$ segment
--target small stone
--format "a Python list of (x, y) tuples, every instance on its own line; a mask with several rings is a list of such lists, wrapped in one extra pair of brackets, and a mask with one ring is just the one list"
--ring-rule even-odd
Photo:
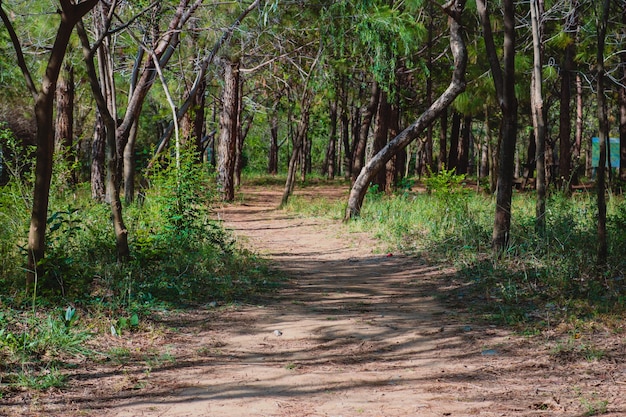
[(283, 332), (282, 334), (282, 331), (278, 330), (274, 330), (274, 332), (273, 332), (275, 336), (282, 336)]

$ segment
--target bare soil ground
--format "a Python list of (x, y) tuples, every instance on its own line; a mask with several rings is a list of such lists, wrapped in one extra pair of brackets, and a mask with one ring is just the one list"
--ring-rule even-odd
[[(140, 335), (109, 341), (129, 353), (129, 357), (97, 365), (79, 366), (66, 390), (22, 397), (23, 403), (0, 409), (0, 414), (127, 417), (240, 416), (543, 416), (626, 415), (626, 337), (597, 329), (579, 337), (558, 328), (527, 338), (506, 328), (482, 323), (469, 313), (457, 293), (462, 284), (450, 268), (426, 264), (418, 259), (382, 252), (367, 235), (348, 233), (342, 224), (327, 220), (295, 217), (277, 209), (280, 191), (247, 187), (242, 202), (221, 208), (220, 217), (248, 246), (269, 260), (290, 278), (283, 289), (258, 305), (216, 306), (162, 316), (165, 330), (152, 332), (151, 341)], [(345, 189), (306, 189), (306, 193), (345, 197)]]

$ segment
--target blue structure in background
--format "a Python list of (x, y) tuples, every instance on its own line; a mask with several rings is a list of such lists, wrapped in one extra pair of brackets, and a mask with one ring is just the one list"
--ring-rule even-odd
[[(619, 138), (609, 138), (610, 150), (610, 165), (612, 169), (619, 169), (620, 165), (620, 142)], [(592, 168), (597, 168), (599, 165), (599, 137), (592, 137)], [(608, 158), (606, 166), (608, 168), (609, 164)]]

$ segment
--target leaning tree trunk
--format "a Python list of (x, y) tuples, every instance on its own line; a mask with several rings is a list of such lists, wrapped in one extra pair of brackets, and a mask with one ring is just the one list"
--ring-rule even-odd
[(237, 136), (237, 120), (239, 81), (239, 62), (225, 62), (225, 75), (223, 95), (223, 107), (220, 117), (220, 136), (218, 152), (218, 172), (217, 183), (224, 201), (233, 201), (235, 196), (234, 191), (234, 182), (235, 156)]
[(465, 72), (467, 64), (467, 53), (463, 38), (463, 28), (460, 21), (465, 2), (464, 0), (458, 0), (448, 3), (444, 10), (449, 15), (448, 22), (450, 30), (450, 47), (454, 57), (454, 69), (451, 83), (438, 99), (412, 124), (387, 144), (381, 151), (374, 155), (358, 176), (351, 190), (344, 220), (352, 219), (359, 216), (365, 195), (370, 182), (385, 165), (399, 150), (403, 149), (420, 135), (453, 101), (465, 88)]

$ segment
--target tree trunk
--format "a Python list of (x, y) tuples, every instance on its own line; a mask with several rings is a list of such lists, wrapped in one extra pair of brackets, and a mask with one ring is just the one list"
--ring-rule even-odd
[[(382, 150), (387, 143), (389, 126), (388, 124), (390, 116), (390, 106), (387, 99), (387, 93), (381, 89), (379, 92), (378, 106), (374, 131), (373, 147), (372, 150), (373, 155), (377, 154), (381, 150)], [(386, 170), (380, 170), (371, 183), (377, 187), (378, 192), (382, 192), (387, 189), (386, 181), (387, 179), (387, 175)]]
[[(406, 148), (404, 148), (398, 152), (387, 162), (386, 169), (386, 180), (385, 191), (388, 195), (395, 190), (399, 181), (404, 177), (404, 173), (406, 169), (407, 153)], [(400, 115), (400, 111), (398, 103), (391, 106), (389, 121), (389, 137), (395, 138), (396, 136), (400, 134), (399, 119)]]
[(234, 62), (226, 61), (224, 64), (225, 74), (222, 104), (222, 111), (220, 114), (220, 135), (218, 153), (217, 182), (223, 201), (233, 201), (235, 196), (234, 189), (235, 153), (236, 152), (238, 108), (239, 74), (239, 62)]
[(324, 175), (330, 180), (334, 179), (335, 175), (336, 167), (337, 129), (337, 115), (338, 111), (337, 100), (336, 98), (329, 103), (330, 119), (330, 125), (329, 140), (325, 156), (322, 173)]
[(452, 118), (452, 122), (450, 140), (450, 147), (447, 162), (447, 169), (458, 169), (458, 154), (459, 142), (461, 123), (461, 115), (457, 111), (453, 111)]
[[(28, 241), (27, 286), (30, 287), (35, 283), (35, 279), (43, 273), (40, 263), (45, 254), (49, 196), (52, 171), (54, 144), (54, 126), (53, 122), (54, 104), (54, 98), (58, 78), (74, 26), (88, 12), (96, 5), (97, 0), (88, 0), (76, 5), (72, 4), (68, 1), (62, 1), (60, 15), (61, 19), (42, 81), (41, 90), (37, 93), (32, 83), (32, 79), (25, 66), (22, 69), (33, 94), (36, 94), (35, 107), (35, 117), (37, 129), (36, 138), (36, 157), (34, 190)], [(6, 15), (2, 9), (2, 19), (10, 32), (15, 33)], [(14, 45), (16, 50), (22, 51), (19, 45)]]
[(440, 128), (439, 151), (439, 162), (438, 166), (439, 170), (447, 168), (447, 129), (448, 113), (447, 108), (442, 111), (440, 118)]
[(597, 102), (599, 142), (599, 165), (597, 169), (597, 182), (596, 180), (598, 215), (597, 232), (598, 238), (597, 259), (598, 265), (605, 265), (608, 253), (608, 247), (606, 221), (606, 197), (605, 193), (606, 183), (606, 174), (607, 152), (609, 137), (609, 130), (607, 106), (607, 102), (604, 90), (604, 80), (605, 76), (604, 59), (605, 40), (609, 14), (610, 0), (603, 0), (602, 4), (601, 17), (597, 23), (598, 44), (597, 45)]
[(241, 184), (241, 175), (244, 165), (243, 145), (245, 137), (244, 134), (244, 128), (242, 119), (243, 109), (243, 83), (240, 78), (238, 82), (237, 105), (237, 116), (235, 129), (236, 129), (235, 157), (234, 180), (234, 187), (239, 187)]
[(270, 116), (270, 141), (268, 161), (268, 174), (275, 175), (278, 173), (278, 114), (276, 109), (274, 108)]
[(73, 115), (74, 107), (74, 70), (72, 66), (66, 63), (63, 70), (63, 74), (59, 79), (56, 92), (57, 111), (56, 116), (55, 138), (56, 148), (60, 152), (66, 163), (68, 171), (62, 174), (67, 175), (64, 179), (65, 183), (71, 185), (76, 183), (76, 172), (72, 167), (75, 159), (73, 149), (73, 136), (74, 119)]
[(458, 149), (458, 160), (456, 173), (460, 174), (467, 174), (469, 167), (470, 153), (471, 133), (472, 117), (468, 115), (463, 118), (463, 127), (462, 127)]
[(511, 208), (512, 190), (514, 175), (515, 149), (517, 134), (517, 101), (515, 95), (515, 2), (511, 0), (503, 0), (504, 31), (503, 58), (503, 68), (500, 67), (492, 32), (490, 19), (485, 0), (477, 0), (477, 7), (481, 22), (488, 60), (491, 68), (495, 88), (502, 114), (501, 137), (499, 155), (498, 180), (496, 190), (496, 206), (492, 239), (492, 246), (496, 252), (501, 253), (508, 246), (511, 220)]
[[(533, 70), (531, 80), (531, 108), (535, 140), (536, 144), (535, 151), (535, 158), (537, 170), (536, 188), (537, 192), (535, 228), (540, 235), (544, 235), (546, 224), (545, 220), (546, 202), (545, 157), (546, 126), (544, 116), (542, 66), (543, 55), (542, 46), (542, 27), (541, 23), (543, 15), (543, 0), (531, 0), (530, 6), (531, 10), (532, 31), (533, 41)], [(569, 160), (569, 128), (566, 133), (562, 118), (561, 121), (561, 134), (566, 134), (567, 138), (561, 137), (561, 149), (562, 155), (564, 143), (567, 143), (567, 152)], [(568, 95), (567, 106), (567, 113), (569, 116), (569, 97)], [(569, 92), (569, 83), (566, 88)], [(567, 168), (569, 172), (569, 162)], [(562, 75), (564, 79), (567, 76)], [(563, 90), (561, 99), (563, 99)], [(569, 127), (569, 118), (567, 122)]]
[(379, 97), (380, 97), (380, 89), (377, 82), (373, 82), (372, 85), (371, 94), (369, 103), (362, 113), (358, 138), (352, 158), (351, 180), (353, 184), (359, 175), (365, 162), (365, 154), (371, 122), (377, 110)]
[(101, 203), (105, 202), (105, 182), (106, 176), (105, 161), (106, 131), (102, 117), (102, 116), (98, 110), (96, 110), (96, 120), (94, 134), (91, 151), (91, 195), (93, 199)]
[(451, 83), (438, 99), (411, 125), (393, 139), (379, 152), (373, 157), (363, 169), (356, 180), (351, 190), (344, 220), (357, 217), (360, 213), (361, 207), (370, 182), (385, 165), (399, 150), (403, 149), (423, 132), (453, 101), (465, 88), (465, 74), (467, 63), (467, 53), (463, 38), (463, 29), (460, 20), (465, 3), (464, 0), (457, 0), (447, 4), (444, 10), (449, 14), (448, 23), (450, 30), (450, 48), (454, 57), (454, 68)]
[[(621, 60), (622, 68), (622, 83), (619, 89), (619, 165), (619, 179), (626, 182), (626, 53), (622, 53), (622, 62)], [(626, 13), (622, 13), (622, 24), (623, 22), (622, 36), (626, 37)]]
[[(565, 48), (563, 60), (561, 75), (560, 114), (559, 119), (559, 137), (560, 141), (559, 148), (560, 155), (559, 162), (559, 176), (562, 189), (570, 191), (572, 183), (572, 175), (571, 162), (572, 158), (571, 145), (571, 98), (572, 78), (575, 68), (574, 60), (576, 49), (575, 44), (573, 41)], [(574, 0), (570, 6), (574, 13), (569, 14), (564, 26), (564, 31), (569, 34), (574, 34), (577, 29), (577, 22), (576, 13), (578, 0)], [(543, 0), (540, 5), (543, 14)]]
[(281, 201), (281, 207), (287, 204), (289, 198), (293, 192), (295, 186), (295, 182), (299, 160), (300, 160), (304, 145), (307, 136), (310, 116), (310, 109), (312, 102), (312, 93), (307, 89), (303, 94), (301, 105), (301, 113), (294, 140), (292, 154), (289, 162), (286, 182), (285, 187)]

